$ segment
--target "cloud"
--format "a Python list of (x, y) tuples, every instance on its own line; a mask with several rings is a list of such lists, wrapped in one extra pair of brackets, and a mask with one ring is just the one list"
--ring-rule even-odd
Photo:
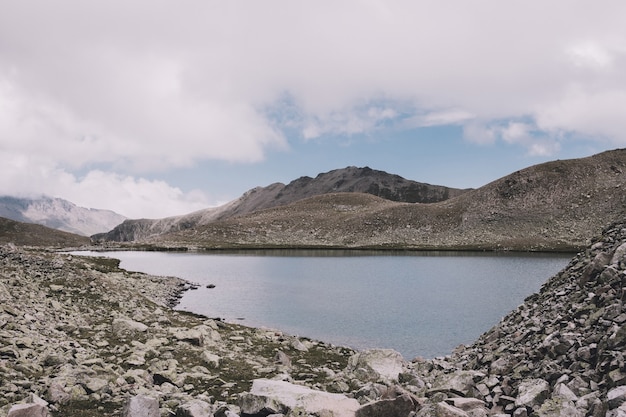
[[(149, 180), (95, 170), (89, 172), (84, 178), (78, 179), (66, 175), (65, 187), (70, 187), (70, 193), (66, 192), (71, 201), (87, 207), (109, 207), (120, 213), (132, 218), (148, 217), (153, 218), (159, 218), (187, 213), (211, 206), (206, 195), (198, 190), (185, 192), (162, 181), (156, 180)], [(106, 195), (106, 201), (101, 197)]]
[[(322, 1), (297, 4), (286, 0), (261, 2), (189, 0), (181, 4), (163, 0), (105, 1), (58, 0), (3, 3), (0, 8), (0, 151), (19, 160), (38, 161), (74, 178), (95, 165), (155, 191), (158, 184), (139, 180), (150, 174), (213, 160), (247, 163), (262, 161), (270, 150), (289, 150), (290, 141), (336, 135), (342, 144), (347, 137), (391, 127), (409, 129), (446, 124), (461, 125), (468, 141), (485, 144), (500, 140), (533, 153), (555, 152), (571, 135), (626, 146), (626, 119), (620, 113), (626, 103), (626, 3), (616, 0), (595, 4), (565, 0), (513, 2), (493, 0), (438, 2), (433, 1), (373, 0)], [(119, 177), (109, 176), (107, 184), (126, 185)]]
[(474, 120), (464, 126), (463, 134), (466, 140), (481, 145), (491, 145), (498, 141), (524, 148), (528, 156), (551, 156), (558, 152), (561, 148), (562, 137), (557, 135), (549, 136), (543, 132), (539, 131), (535, 125), (526, 121), (509, 121), (507, 122), (497, 121), (490, 123)]
[(187, 213), (216, 205), (206, 194), (198, 190), (193, 190), (185, 192), (160, 180), (148, 180), (143, 178), (96, 170), (92, 170), (79, 177), (51, 163), (48, 159), (37, 156), (27, 156), (23, 154), (3, 153), (0, 156), (0, 189), (4, 195), (28, 197), (45, 195), (67, 199), (80, 206), (89, 208), (110, 209), (131, 218), (159, 218)]
[(433, 111), (415, 116), (411, 117), (404, 121), (404, 126), (419, 127), (440, 126), (454, 124), (464, 124), (474, 119), (474, 115), (464, 110), (456, 109), (449, 109), (441, 111)]

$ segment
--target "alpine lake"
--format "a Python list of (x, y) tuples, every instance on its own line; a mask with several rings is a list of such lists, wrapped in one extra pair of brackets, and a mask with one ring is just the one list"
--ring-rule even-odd
[(431, 358), (449, 354), (458, 345), (471, 343), (540, 288), (544, 282), (567, 265), (574, 254), (490, 252), (428, 252), (337, 250), (246, 250), (248, 251), (179, 252), (118, 251), (114, 252), (74, 252), (81, 255), (104, 256), (121, 259), (120, 267), (130, 271), (176, 276), (198, 284), (196, 289), (185, 292), (176, 308), (253, 327), (266, 327), (292, 334), (359, 349), (374, 348), (392, 348), (409, 360), (417, 356)]

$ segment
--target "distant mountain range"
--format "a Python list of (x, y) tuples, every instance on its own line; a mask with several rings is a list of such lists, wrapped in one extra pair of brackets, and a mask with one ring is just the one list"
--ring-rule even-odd
[(15, 221), (38, 224), (52, 228), (84, 236), (88, 236), (110, 230), (125, 220), (125, 217), (112, 211), (86, 208), (80, 207), (66, 200), (48, 197), (30, 198), (20, 198), (4, 196), (0, 198), (0, 216)]
[(616, 220), (626, 218), (626, 150), (620, 149), (585, 158), (550, 162), (520, 170), (474, 190), (459, 190), (417, 183), (367, 168), (348, 168), (318, 175), (315, 179), (303, 177), (287, 185), (277, 184), (251, 190), (227, 205), (182, 216), (156, 220), (127, 220), (109, 232), (91, 237), (99, 241), (131, 242), (168, 247), (206, 248), (311, 247), (327, 248), (332, 247), (440, 249), (565, 250), (574, 250), (586, 245), (590, 238), (600, 233), (603, 227)]
[(125, 242), (138, 241), (176, 231), (189, 230), (201, 226), (270, 208), (285, 206), (304, 199), (325, 194), (342, 192), (353, 193), (365, 193), (392, 201), (414, 203), (434, 203), (458, 196), (468, 191), (459, 189), (417, 182), (384, 172), (368, 168), (347, 167), (320, 174), (313, 178), (305, 176), (297, 179), (287, 184), (275, 183), (265, 187), (259, 187), (249, 190), (240, 197), (222, 206), (198, 211), (190, 214), (154, 220), (145, 219), (127, 220), (109, 232), (93, 236), (95, 240)]

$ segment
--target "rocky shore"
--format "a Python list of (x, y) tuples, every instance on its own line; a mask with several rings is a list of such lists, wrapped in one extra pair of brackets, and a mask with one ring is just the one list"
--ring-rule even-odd
[(249, 328), (170, 309), (189, 284), (173, 277), (158, 277), (118, 270), (117, 261), (19, 249), (12, 246), (0, 246), (0, 416), (122, 416), (126, 417), (189, 416), (329, 416), (504, 417), (626, 416), (626, 337), (624, 299), (626, 276), (626, 222), (613, 225), (564, 269), (472, 345), (459, 347), (447, 357), (407, 361), (396, 352), (388, 350), (356, 351), (271, 330)]

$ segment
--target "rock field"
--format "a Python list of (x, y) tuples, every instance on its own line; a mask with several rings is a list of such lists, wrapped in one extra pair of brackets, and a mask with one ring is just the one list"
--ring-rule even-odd
[(360, 352), (267, 329), (249, 328), (171, 309), (182, 291), (190, 289), (190, 284), (173, 277), (157, 277), (120, 270), (114, 260), (21, 249), (9, 245), (0, 247), (0, 416), (113, 416), (136, 417), (179, 416), (261, 416), (316, 416), (481, 417), (485, 416), (542, 417), (626, 417), (626, 310), (623, 305), (626, 276), (626, 223), (615, 223), (571, 261), (569, 265), (471, 346), (460, 346), (448, 356), (429, 360), (416, 358), (408, 362), (395, 351), (379, 349)]

